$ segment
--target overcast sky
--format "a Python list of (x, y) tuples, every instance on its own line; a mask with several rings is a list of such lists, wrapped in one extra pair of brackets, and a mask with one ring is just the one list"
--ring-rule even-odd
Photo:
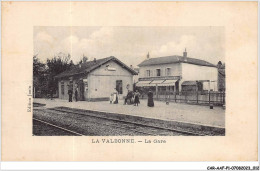
[(51, 58), (61, 52), (71, 54), (71, 58), (75, 64), (82, 58), (83, 54), (91, 60), (112, 56), (114, 56), (126, 64), (136, 66), (144, 60), (149, 51), (151, 58), (174, 55), (182, 55), (185, 48), (187, 49), (188, 57), (202, 59), (215, 64), (219, 61), (224, 62), (225, 47), (224, 31), (224, 27), (62, 27), (40, 27), (34, 27), (34, 54), (38, 54), (38, 56), (42, 62), (46, 62), (46, 58)]

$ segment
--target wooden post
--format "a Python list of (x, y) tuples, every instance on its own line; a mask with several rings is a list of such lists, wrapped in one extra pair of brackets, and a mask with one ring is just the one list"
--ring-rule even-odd
[(170, 101), (170, 96), (171, 98), (170, 94), (171, 96), (170, 85), (169, 87), (169, 103)]
[(166, 85), (166, 87), (165, 96), (167, 100), (167, 98), (168, 92), (167, 87)]
[(209, 105), (210, 103), (210, 90), (209, 92)]
[(196, 94), (197, 95), (196, 99), (197, 97), (197, 105), (198, 103), (198, 90)]
[(156, 83), (156, 97), (158, 101), (158, 85)]

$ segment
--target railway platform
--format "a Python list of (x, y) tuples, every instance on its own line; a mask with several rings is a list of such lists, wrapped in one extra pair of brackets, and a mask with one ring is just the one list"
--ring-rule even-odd
[(124, 105), (124, 101), (120, 100), (118, 104), (111, 104), (107, 101), (93, 102), (80, 101), (76, 102), (68, 102), (67, 100), (55, 99), (52, 100), (48, 99), (44, 99), (36, 98), (32, 101), (35, 103), (46, 104), (45, 108), (64, 107), (74, 108), (78, 109), (89, 110), (96, 112), (111, 113), (126, 115), (136, 116), (146, 118), (168, 121), (176, 122), (186, 124), (200, 125), (205, 126), (214, 127), (225, 128), (225, 110), (221, 107), (215, 107), (212, 109), (208, 106), (193, 105), (178, 103), (171, 103), (167, 106), (165, 102), (159, 101), (155, 101), (155, 107), (151, 108), (147, 106), (147, 100), (140, 100), (140, 103), (138, 107), (133, 105)]

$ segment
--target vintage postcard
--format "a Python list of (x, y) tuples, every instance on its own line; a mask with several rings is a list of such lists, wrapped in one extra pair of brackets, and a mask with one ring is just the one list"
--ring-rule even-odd
[(258, 152), (257, 118), (257, 2), (2, 2), (2, 135), (2, 160), (7, 161), (256, 161)]

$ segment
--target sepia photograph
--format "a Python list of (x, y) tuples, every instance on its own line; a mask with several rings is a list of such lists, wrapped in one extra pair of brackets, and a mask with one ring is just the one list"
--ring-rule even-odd
[[(151, 170), (175, 167), (179, 170), (178, 166), (201, 170), (196, 162), (204, 162), (202, 169), (215, 170), (220, 161), (228, 162), (233, 161), (238, 163), (228, 163), (227, 166), (239, 166), (238, 162), (256, 162), (247, 165), (252, 169), (257, 169), (259, 136), (258, 125), (259, 116), (258, 111), (258, 2), (253, 2), (159, 1), (137, 1), (133, 2), (111, 1), (70, 1), (26, 2), (5, 1), (1, 3), (2, 23), (1, 39), (2, 70), (1, 157), (6, 169), (10, 161), (16, 161), (15, 166), (19, 169), (24, 162), (59, 162), (63, 169), (70, 169), (74, 170), (78, 167), (93, 169), (98, 167), (91, 168), (91, 162), (104, 167), (111, 162), (118, 162), (112, 170), (135, 169), (139, 162), (148, 162), (146, 169)], [(33, 169), (45, 169), (51, 165), (43, 163)], [(157, 167), (152, 162), (163, 162)]]
[(33, 136), (40, 136), (225, 136), (225, 99), (226, 95), (225, 88), (225, 40), (223, 27), (62, 27), (38, 26), (34, 27), (33, 86)]

